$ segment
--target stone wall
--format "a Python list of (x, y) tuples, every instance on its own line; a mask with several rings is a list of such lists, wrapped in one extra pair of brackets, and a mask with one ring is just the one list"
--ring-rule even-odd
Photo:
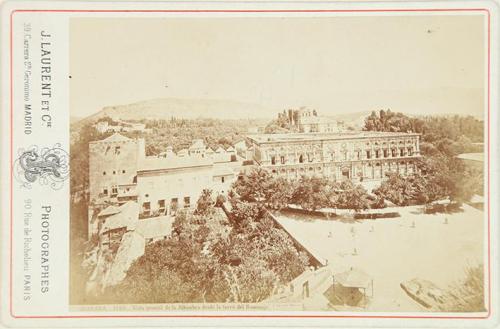
[(139, 158), (144, 155), (144, 140), (140, 140), (127, 139), (114, 141), (109, 141), (105, 140), (89, 143), (89, 177), (90, 201), (96, 201), (101, 198), (113, 197), (117, 185), (132, 184), (137, 172), (137, 167)]

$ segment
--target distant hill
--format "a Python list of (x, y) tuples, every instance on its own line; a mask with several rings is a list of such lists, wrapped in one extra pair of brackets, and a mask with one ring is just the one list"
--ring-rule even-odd
[[(105, 107), (100, 111), (88, 117), (82, 119), (71, 117), (71, 122), (72, 128), (77, 130), (81, 127), (86, 124), (107, 116), (116, 120), (169, 119), (173, 117), (189, 119), (200, 118), (210, 118), (235, 120), (240, 119), (260, 119), (273, 120), (282, 109), (275, 109), (267, 108), (261, 105), (228, 100), (201, 99), (162, 98), (160, 99), (147, 100), (129, 104)], [(339, 114), (325, 113), (319, 109), (319, 114), (338, 120), (342, 120), (347, 127), (351, 127), (355, 129), (361, 129), (364, 125), (364, 120), (373, 110), (355, 111), (351, 111)], [(406, 112), (396, 108), (390, 109), (395, 112)], [(405, 114), (409, 116), (416, 116), (407, 112)], [(441, 115), (452, 115), (451, 113)], [(378, 112), (381, 109), (374, 109)]]
[(271, 118), (278, 112), (267, 108), (260, 105), (233, 101), (221, 100), (186, 99), (172, 98), (165, 98), (142, 101), (130, 104), (104, 107), (102, 110), (84, 119), (86, 121), (90, 120), (94, 121), (102, 117), (108, 116), (114, 119), (129, 120), (152, 119), (169, 119), (172, 117), (184, 118), (188, 119), (201, 118), (233, 119), (262, 118)]

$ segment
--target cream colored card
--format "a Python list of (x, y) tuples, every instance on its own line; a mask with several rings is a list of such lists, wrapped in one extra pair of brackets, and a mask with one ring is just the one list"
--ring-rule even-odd
[(241, 326), (336, 327), (455, 327), (488, 328), (498, 325), (498, 3), (492, 1), (404, 2), (121, 2), (9, 1), (2, 3), (1, 218), (1, 324), (10, 327)]

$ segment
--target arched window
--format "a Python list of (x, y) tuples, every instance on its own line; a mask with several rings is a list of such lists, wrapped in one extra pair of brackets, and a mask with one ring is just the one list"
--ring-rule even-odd
[(304, 161), (302, 153), (299, 157), (299, 163), (303, 163)]

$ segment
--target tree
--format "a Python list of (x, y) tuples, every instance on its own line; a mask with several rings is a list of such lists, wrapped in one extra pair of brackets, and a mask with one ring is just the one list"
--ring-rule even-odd
[(242, 231), (246, 228), (252, 225), (252, 223), (259, 221), (263, 216), (265, 209), (262, 204), (246, 202), (238, 200), (233, 199), (231, 212), (230, 219), (234, 229), (238, 231)]
[(266, 170), (261, 168), (257, 168), (234, 183), (232, 189), (241, 201), (250, 202), (256, 202), (274, 209), (280, 209), (287, 206), (291, 198), (293, 191), (293, 184), (283, 177), (274, 177)]
[(318, 177), (309, 177), (303, 176), (298, 182), (290, 200), (295, 204), (300, 205), (303, 209), (311, 211), (332, 206), (334, 202), (333, 198), (335, 197), (326, 179)]
[(361, 210), (368, 209), (370, 204), (367, 191), (360, 185), (356, 185), (350, 180), (345, 180), (340, 183), (339, 189), (337, 193), (337, 199), (334, 205), (338, 208), (347, 209), (351, 209), (357, 212), (357, 211)]
[(241, 220), (231, 221), (232, 230), (225, 230), (224, 224), (217, 225), (217, 212), (214, 208), (207, 216), (197, 215), (186, 211), (178, 213), (174, 222), (174, 233), (170, 239), (160, 241), (147, 245), (145, 253), (132, 264), (124, 281), (116, 287), (108, 288), (99, 300), (109, 303), (170, 303), (203, 302), (259, 302), (269, 297), (278, 286), (286, 285), (291, 280), (303, 272), (308, 263), (307, 257), (296, 249), (288, 234), (276, 226), (259, 204), (239, 201), (233, 209), (234, 216)]
[(464, 117), (455, 115), (446, 117), (440, 116), (409, 117), (401, 113), (393, 112), (389, 110), (385, 111), (381, 110), (378, 114), (374, 110), (365, 120), (364, 130), (371, 131), (404, 132), (414, 132), (422, 134), (422, 154), (427, 155), (436, 155), (436, 151), (450, 157), (454, 156), (460, 153), (477, 151), (478, 149), (472, 142), (483, 142), (484, 126), (484, 122), (471, 116)]
[(268, 185), (272, 178), (268, 171), (259, 167), (259, 168), (253, 170), (247, 175), (242, 176), (242, 178), (237, 180), (233, 185), (232, 188), (238, 196), (240, 200), (248, 202), (256, 202), (263, 203), (266, 199), (266, 190)]
[(266, 205), (271, 208), (277, 210), (282, 209), (287, 207), (291, 200), (293, 194), (294, 188), (293, 183), (282, 177), (272, 178), (269, 182), (266, 187), (265, 194)]
[(195, 214), (200, 215), (206, 215), (210, 212), (209, 211), (213, 209), (212, 207), (214, 203), (212, 196), (212, 191), (207, 189), (203, 189), (202, 193), (199, 198), (197, 202), (197, 206), (195, 212)]

